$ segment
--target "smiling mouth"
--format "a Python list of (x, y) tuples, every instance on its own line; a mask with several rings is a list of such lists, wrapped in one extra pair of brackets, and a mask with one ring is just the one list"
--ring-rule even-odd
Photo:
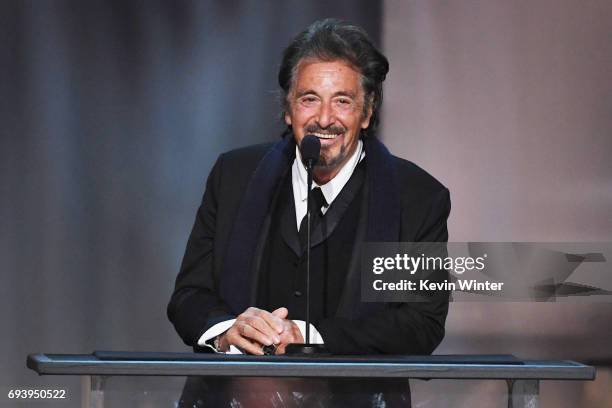
[(334, 134), (320, 133), (314, 132), (316, 133), (311, 133), (315, 136), (322, 139), (334, 139), (342, 134), (340, 133)]

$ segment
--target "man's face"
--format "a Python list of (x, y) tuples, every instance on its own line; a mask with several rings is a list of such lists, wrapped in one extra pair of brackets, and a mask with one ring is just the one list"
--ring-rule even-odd
[(285, 116), (285, 122), (292, 127), (298, 146), (307, 133), (318, 137), (321, 142), (321, 153), (319, 162), (315, 168), (315, 180), (326, 182), (335, 176), (351, 155), (355, 151), (361, 130), (368, 127), (371, 115), (371, 108), (364, 113), (365, 94), (361, 86), (361, 74), (344, 61), (327, 62), (318, 60), (303, 60), (299, 64), (288, 98), (289, 108)]

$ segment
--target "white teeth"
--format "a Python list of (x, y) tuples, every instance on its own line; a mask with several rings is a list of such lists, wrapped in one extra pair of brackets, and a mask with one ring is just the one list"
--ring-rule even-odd
[(337, 134), (327, 134), (317, 133), (313, 133), (315, 136), (320, 138), (327, 139), (333, 139), (337, 137), (339, 135)]

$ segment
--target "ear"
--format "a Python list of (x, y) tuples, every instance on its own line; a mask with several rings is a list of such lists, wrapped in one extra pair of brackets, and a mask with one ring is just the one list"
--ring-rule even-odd
[(292, 122), (290, 114), (287, 112), (285, 112), (284, 115), (284, 120), (288, 127), (292, 125)]

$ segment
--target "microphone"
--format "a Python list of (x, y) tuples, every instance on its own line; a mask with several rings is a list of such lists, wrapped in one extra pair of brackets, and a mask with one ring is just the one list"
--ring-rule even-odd
[[(300, 147), (303, 162), (307, 169), (309, 175), (311, 175), (312, 169), (319, 159), (321, 144), (319, 138), (315, 136), (310, 134), (305, 136), (302, 141)], [(308, 186), (310, 191), (312, 180), (310, 180)]]
[(307, 230), (306, 237), (306, 319), (305, 323), (306, 329), (305, 340), (305, 344), (288, 344), (284, 352), (288, 355), (315, 356), (329, 353), (323, 345), (319, 344), (310, 344), (310, 282), (311, 222), (311, 205), (312, 174), (313, 168), (319, 160), (321, 145), (319, 138), (311, 134), (305, 136), (302, 141), (300, 147), (303, 162), (307, 171), (307, 211), (306, 215), (307, 219), (306, 226)]

